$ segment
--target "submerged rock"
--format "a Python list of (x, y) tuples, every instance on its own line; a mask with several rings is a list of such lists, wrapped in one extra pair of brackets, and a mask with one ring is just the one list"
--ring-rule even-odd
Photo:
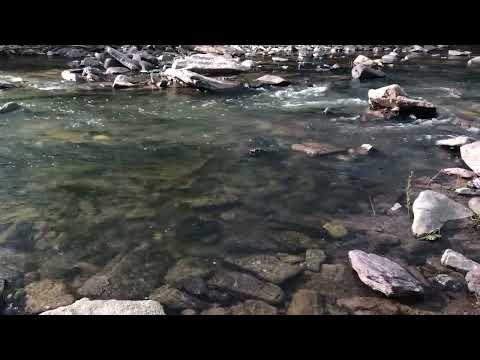
[(348, 231), (342, 224), (330, 222), (327, 222), (323, 227), (328, 233), (331, 237), (339, 239), (344, 237), (348, 235)]
[(475, 173), (480, 174), (480, 140), (472, 143), (461, 146), (460, 151), (462, 159)]
[(339, 147), (334, 145), (323, 143), (305, 143), (301, 144), (294, 144), (291, 146), (292, 150), (297, 151), (303, 152), (312, 157), (326, 155), (334, 154), (347, 151), (347, 148)]
[(257, 277), (276, 284), (280, 284), (302, 272), (303, 268), (299, 266), (289, 264), (272, 255), (249, 255), (251, 256), (235, 257), (229, 257), (225, 259), (226, 262), (234, 265), (244, 270), (255, 274)]
[(165, 315), (162, 306), (158, 302), (151, 300), (134, 301), (126, 300), (91, 300), (87, 298), (83, 298), (70, 305), (41, 313), (40, 315)]
[(164, 73), (167, 77), (178, 80), (189, 86), (203, 90), (214, 91), (238, 90), (244, 88), (240, 83), (231, 81), (217, 79), (201, 75), (192, 71), (185, 69), (179, 69), (181, 70), (170, 68), (172, 69), (167, 69)]
[(443, 226), (444, 223), (450, 220), (456, 220), (469, 217), (474, 214), (470, 210), (450, 199), (445, 195), (429, 190), (422, 191), (414, 202), (412, 207), (414, 215), (414, 220), (412, 226), (412, 232), (417, 236), (423, 235), (439, 229)]
[(287, 311), (287, 315), (320, 315), (324, 314), (324, 306), (322, 297), (316, 291), (305, 289), (301, 289), (295, 292), (289, 305)]
[(284, 294), (281, 288), (276, 285), (262, 281), (250, 275), (232, 271), (217, 271), (207, 282), (208, 285), (218, 289), (232, 292), (241, 296), (249, 297), (265, 301), (272, 304), (277, 304), (283, 301)]
[(374, 290), (379, 291), (389, 297), (424, 294), (424, 290), (420, 282), (415, 278), (406, 270), (396, 263), (384, 257), (373, 254), (369, 254), (359, 250), (351, 250), (348, 254), (352, 267), (357, 273), (361, 281)]
[(277, 315), (278, 310), (274, 307), (262, 301), (258, 300), (247, 300), (240, 304), (230, 307), (230, 315)]
[(456, 270), (467, 272), (477, 268), (480, 268), (480, 264), (477, 263), (467, 258), (461, 254), (450, 249), (446, 249), (441, 258), (441, 264), (452, 268)]
[(432, 315), (433, 313), (426, 311), (418, 310), (406, 305), (400, 304), (398, 302), (387, 299), (372, 297), (364, 297), (356, 296), (349, 298), (342, 298), (337, 300), (337, 305), (348, 310), (350, 312), (355, 315)]
[(0, 109), (0, 114), (3, 114), (13, 112), (22, 109), (22, 107), (20, 104), (13, 102), (8, 102), (1, 106)]
[(149, 299), (156, 301), (161, 304), (168, 309), (176, 310), (176, 311), (188, 309), (194, 309), (198, 310), (205, 309), (208, 305), (204, 302), (190, 295), (168, 285), (165, 285), (153, 291), (153, 292), (149, 297)]
[(370, 89), (368, 93), (368, 100), (370, 108), (373, 111), (381, 110), (385, 112), (385, 115), (391, 114), (408, 115), (413, 115), (419, 118), (431, 118), (437, 116), (436, 106), (424, 100), (420, 100), (409, 98), (403, 89), (397, 84), (391, 85), (376, 89)]
[(63, 282), (55, 280), (46, 279), (29, 284), (25, 289), (26, 298), (25, 301), (25, 312), (31, 314), (35, 314), (59, 307), (72, 304), (75, 300), (73, 296), (69, 294), (66, 286)]
[(305, 260), (305, 264), (307, 269), (311, 271), (318, 272), (320, 271), (321, 265), (325, 262), (326, 258), (325, 252), (323, 250), (319, 249), (309, 249), (306, 251)]

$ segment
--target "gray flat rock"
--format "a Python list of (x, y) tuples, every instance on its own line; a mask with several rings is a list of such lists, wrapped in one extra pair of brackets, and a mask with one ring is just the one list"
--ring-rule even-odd
[(87, 298), (83, 298), (70, 305), (41, 313), (40, 315), (165, 315), (161, 304), (152, 300), (139, 301), (121, 300), (90, 300)]

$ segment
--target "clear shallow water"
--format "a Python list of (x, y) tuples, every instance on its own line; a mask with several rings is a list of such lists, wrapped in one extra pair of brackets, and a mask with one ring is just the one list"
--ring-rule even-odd
[[(216, 258), (244, 252), (288, 252), (289, 248), (273, 247), (266, 240), (285, 230), (302, 231), (321, 243), (324, 233), (320, 229), (326, 221), (372, 215), (370, 199), (381, 209), (391, 207), (404, 192), (407, 177), (412, 170), (418, 176), (433, 176), (440, 168), (458, 166), (458, 158), (433, 146), (435, 140), (446, 135), (473, 134), (451, 122), (457, 118), (477, 119), (473, 126), (479, 126), (480, 73), (468, 70), (464, 63), (432, 60), (386, 68), (389, 79), (358, 84), (350, 81), (348, 68), (335, 73), (293, 70), (282, 72), (296, 83), (288, 88), (259, 89), (228, 95), (206, 94), (188, 90), (144, 91), (118, 91), (61, 83), (59, 74), (65, 67), (64, 60), (0, 58), (0, 79), (26, 82), (28, 87), (0, 92), (0, 104), (12, 100), (23, 105), (26, 111), (0, 115), (0, 228), (0, 247), (21, 256), (13, 266), (19, 288), (27, 283), (23, 276), (61, 279), (74, 288), (77, 274), (71, 271), (80, 263), (89, 263), (101, 269), (119, 254), (125, 254), (145, 244), (163, 254), (153, 262), (155, 266), (168, 268), (177, 259), (189, 256)], [(386, 85), (397, 82), (411, 95), (424, 97), (438, 106), (438, 119), (413, 122), (365, 121), (368, 89)], [(334, 155), (313, 159), (290, 150), (291, 144), (311, 141), (353, 147), (366, 143), (374, 145), (379, 152), (371, 156), (353, 158)], [(366, 246), (368, 240), (352, 231), (348, 241), (331, 241), (324, 246), (332, 263), (345, 261), (345, 252), (352, 248)], [(259, 146), (269, 152), (258, 157), (248, 156), (248, 149)], [(397, 253), (393, 246), (383, 249), (384, 254)], [(414, 255), (407, 252), (405, 262), (413, 261)]]

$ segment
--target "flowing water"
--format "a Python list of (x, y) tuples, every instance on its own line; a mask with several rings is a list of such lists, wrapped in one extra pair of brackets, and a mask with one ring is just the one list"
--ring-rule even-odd
[[(459, 158), (434, 146), (435, 140), (450, 135), (476, 135), (480, 117), (480, 73), (467, 69), (464, 61), (451, 61), (438, 58), (399, 64), (385, 70), (390, 78), (361, 83), (351, 82), (348, 68), (334, 72), (319, 72), (290, 63), (287, 71), (268, 63), (264, 67), (288, 78), (295, 84), (284, 88), (263, 88), (222, 95), (202, 93), (188, 89), (150, 90), (116, 90), (61, 82), (60, 72), (65, 68), (66, 60), (29, 57), (0, 59), (0, 80), (23, 82), (26, 87), (0, 92), (0, 104), (13, 100), (24, 106), (24, 111), (0, 115), (0, 243), (5, 270), (20, 288), (33, 279), (51, 278), (64, 280), (70, 288), (79, 286), (78, 264), (88, 263), (100, 270), (119, 254), (125, 254), (146, 245), (150, 253), (159, 253), (151, 265), (165, 269), (183, 257), (196, 256), (214, 259), (237, 253), (300, 252), (269, 240), (286, 231), (302, 232), (323, 244), (325, 235), (321, 225), (330, 221), (373, 217), (372, 206), (379, 212), (394, 205), (404, 192), (407, 178), (412, 170), (416, 176), (433, 176), (440, 168), (458, 166)], [(439, 116), (433, 120), (389, 121), (365, 119), (368, 90), (397, 82), (409, 95), (423, 97), (438, 106)], [(317, 142), (349, 147), (370, 143), (379, 151), (369, 156), (332, 155), (314, 159), (291, 150), (291, 144)], [(350, 229), (347, 240), (329, 239), (325, 246), (330, 262), (344, 262), (347, 250), (364, 247), (369, 240)], [(461, 128), (454, 120), (473, 121), (469, 129)], [(402, 253), (406, 263), (415, 262), (414, 254)], [(265, 149), (257, 156), (248, 155), (251, 148)], [(384, 254), (395, 253), (396, 244), (382, 250)], [(341, 58), (334, 61), (347, 65), (351, 58)], [(146, 265), (140, 262), (131, 266), (137, 268)]]

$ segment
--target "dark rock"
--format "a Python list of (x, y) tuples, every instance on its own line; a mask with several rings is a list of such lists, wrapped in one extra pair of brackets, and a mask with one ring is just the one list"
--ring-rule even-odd
[(242, 273), (230, 271), (217, 271), (207, 282), (208, 285), (218, 289), (228, 291), (243, 296), (265, 301), (272, 304), (277, 304), (283, 301), (284, 294), (282, 289), (275, 285), (260, 280), (250, 275)]
[(123, 67), (121, 63), (116, 60), (112, 58), (106, 58), (103, 65), (105, 69), (107, 69), (111, 67)]
[(148, 296), (157, 286), (165, 274), (170, 264), (170, 257), (164, 252), (153, 249), (148, 246), (140, 246), (126, 254), (119, 254), (100, 272), (91, 277), (78, 289), (78, 293), (82, 296), (103, 299), (111, 299), (113, 298), (121, 300), (130, 299), (142, 299)]
[(11, 89), (16, 87), (15, 85), (3, 80), (1, 81), (0, 82), (0, 90), (4, 90)]
[(13, 102), (9, 102), (0, 107), (0, 114), (3, 114), (13, 112), (22, 109), (22, 106), (17, 103)]
[(226, 262), (234, 265), (246, 271), (253, 273), (259, 278), (276, 284), (280, 284), (304, 271), (302, 267), (293, 265), (283, 262), (277, 257), (270, 255), (249, 255), (251, 256), (235, 257), (229, 257), (225, 259)]
[(361, 64), (360, 64), (353, 67), (351, 73), (353, 79), (364, 80), (368, 80), (378, 78), (382, 78), (386, 76), (382, 71), (374, 69), (368, 66)]
[(207, 304), (191, 295), (190, 295), (168, 285), (165, 285), (153, 291), (149, 298), (160, 303), (167, 309), (178, 311), (187, 309), (192, 308), (198, 310), (205, 309), (207, 306)]
[(381, 292), (387, 296), (395, 296), (416, 295), (423, 294), (424, 290), (420, 282), (415, 278), (406, 270), (396, 263), (384, 257), (373, 254), (368, 254), (359, 250), (351, 250), (348, 254), (352, 267), (357, 273), (361, 281), (373, 289)]
[(356, 296), (351, 298), (343, 298), (337, 300), (337, 306), (348, 309), (351, 314), (360, 315), (430, 315), (434, 313), (415, 309), (409, 306), (400, 304), (392, 300), (373, 297), (360, 297)]
[(450, 275), (446, 274), (438, 274), (432, 278), (433, 282), (437, 284), (440, 287), (446, 290), (453, 291), (457, 291), (461, 290), (464, 286), (464, 283), (458, 279)]
[(96, 59), (91, 57), (87, 57), (80, 62), (80, 66), (89, 67), (99, 67), (103, 66), (102, 62)]
[(103, 78), (103, 74), (101, 70), (94, 67), (92, 67), (88, 66), (83, 69), (82, 76), (84, 79), (90, 82), (100, 81), (104, 80)]
[(229, 312), (233, 315), (277, 315), (278, 310), (274, 307), (262, 301), (258, 300), (247, 300), (240, 304), (231, 307)]
[(323, 299), (316, 291), (305, 289), (300, 289), (294, 294), (290, 303), (287, 311), (287, 315), (320, 315), (324, 314), (324, 303)]

